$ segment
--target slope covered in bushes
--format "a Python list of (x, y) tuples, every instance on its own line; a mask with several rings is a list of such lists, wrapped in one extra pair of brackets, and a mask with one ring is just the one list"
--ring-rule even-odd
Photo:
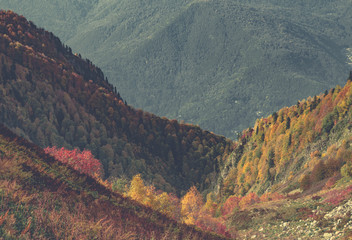
[(0, 126), (0, 238), (9, 239), (153, 239), (224, 239), (221, 237), (213, 234), (202, 232), (189, 226), (179, 224), (163, 215), (139, 204), (116, 193), (100, 183), (96, 179), (81, 173), (47, 155), (43, 149), (16, 135), (1, 124)]

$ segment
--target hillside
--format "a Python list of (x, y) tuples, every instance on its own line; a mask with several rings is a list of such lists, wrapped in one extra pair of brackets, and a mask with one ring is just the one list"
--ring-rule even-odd
[(235, 144), (235, 149), (222, 169), (221, 194), (228, 196), (234, 194), (244, 195), (250, 192), (255, 192), (262, 194), (269, 191), (273, 192), (288, 193), (299, 188), (306, 190), (322, 181), (334, 176), (341, 178), (340, 172), (345, 168), (349, 169), (352, 150), (351, 146), (352, 134), (350, 125), (352, 120), (352, 83), (350, 78), (344, 87), (338, 86), (322, 94), (300, 101), (294, 106), (284, 108), (266, 118), (258, 119), (254, 127), (243, 131), (241, 138)]
[(212, 187), (218, 175), (220, 164), (230, 150), (232, 144), (229, 140), (188, 124), (180, 124), (175, 120), (170, 120), (130, 107), (120, 96), (116, 88), (111, 85), (100, 69), (87, 59), (83, 60), (79, 55), (73, 55), (70, 47), (63, 45), (60, 40), (51, 33), (37, 27), (32, 23), (12, 12), (0, 12), (0, 19), (0, 113), (0, 120), (16, 132), (42, 147), (53, 146), (58, 147), (88, 149), (102, 162), (106, 178), (121, 176), (131, 177), (140, 172), (146, 180), (160, 189), (180, 193), (195, 185), (203, 191)]
[(215, 215), (219, 219), (224, 219), (228, 229), (234, 229), (240, 239), (351, 239), (352, 189), (352, 92), (352, 71), (344, 87), (338, 85), (322, 94), (299, 101), (293, 106), (283, 108), (269, 116), (265, 118), (258, 119), (253, 127), (243, 131), (235, 145), (234, 150), (222, 167), (217, 190), (214, 195), (215, 203)]
[(78, 172), (48, 155), (39, 147), (16, 135), (0, 123), (0, 239), (7, 239), (127, 239), (225, 239), (217, 235), (203, 232), (186, 225), (179, 224), (163, 215), (141, 205), (110, 190), (93, 178)]
[[(347, 239), (351, 236), (352, 192), (352, 71), (344, 87), (337, 86), (318, 95), (299, 101), (293, 106), (280, 109), (267, 117), (258, 119), (252, 127), (243, 131), (236, 142), (203, 130), (199, 127), (163, 118), (133, 108), (124, 101), (99, 68), (89, 60), (73, 54), (71, 48), (65, 45), (53, 34), (37, 27), (33, 23), (14, 13), (0, 11), (0, 120), (12, 130), (0, 124), (0, 238), (43, 238), (158, 239), (222, 239), (218, 236), (202, 232), (186, 225), (181, 225), (150, 208), (167, 212), (171, 209), (163, 209), (159, 203), (171, 196), (175, 201), (173, 207), (179, 208), (174, 219), (241, 239), (291, 239), (300, 237), (304, 239)], [(103, 177), (111, 182), (84, 175), (46, 155), (41, 148), (30, 141), (42, 146), (88, 149), (103, 163)], [(125, 198), (120, 194), (112, 191), (114, 182), (123, 186), (115, 186), (118, 191), (152, 208), (145, 207)], [(181, 199), (158, 190), (178, 193)], [(123, 177), (133, 177), (130, 183)], [(281, 5), (289, 7), (285, 1)], [(25, 138), (18, 137), (12, 131)]]
[(235, 138), (235, 133), (254, 124), (255, 119), (285, 106), (294, 104), (296, 100), (317, 94), (338, 84), (343, 84), (344, 73), (349, 70), (347, 64), (351, 39), (351, 6), (348, 0), (330, 1), (320, 0), (308, 1), (280, 1), (274, 0), (260, 1), (256, 0), (246, 1), (213, 0), (209, 1), (150, 1), (146, 2), (134, 1), (44, 1), (35, 0), (30, 3), (22, 0), (0, 0), (1, 8), (11, 8), (28, 17), (36, 23), (57, 34), (76, 51), (91, 59), (102, 68), (109, 78), (118, 88), (123, 97), (133, 106), (164, 116), (197, 124), (216, 133)]

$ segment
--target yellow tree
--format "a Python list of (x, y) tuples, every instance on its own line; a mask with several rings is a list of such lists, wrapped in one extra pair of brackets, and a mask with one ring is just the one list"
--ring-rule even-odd
[(144, 198), (142, 203), (145, 205), (150, 207), (155, 210), (157, 209), (159, 204), (158, 203), (156, 198), (156, 194), (155, 187), (153, 186), (148, 186), (146, 187), (145, 188), (146, 194)]
[(183, 198), (182, 197), (181, 204), (181, 209), (182, 221), (187, 224), (195, 224), (196, 221), (199, 215), (201, 207), (203, 206), (203, 200), (201, 195), (198, 191), (195, 186), (194, 186), (189, 189), (189, 190)]
[(162, 193), (156, 196), (156, 201), (158, 205), (155, 209), (171, 218), (173, 218), (178, 220), (180, 220), (176, 218), (178, 217), (174, 215), (178, 208), (179, 210), (179, 205), (174, 203), (167, 193), (165, 192)]
[(143, 203), (144, 199), (147, 194), (147, 191), (142, 178), (140, 174), (138, 174), (134, 176), (130, 184), (130, 187), (128, 192), (127, 195), (128, 196), (134, 200), (139, 201), (137, 202)]

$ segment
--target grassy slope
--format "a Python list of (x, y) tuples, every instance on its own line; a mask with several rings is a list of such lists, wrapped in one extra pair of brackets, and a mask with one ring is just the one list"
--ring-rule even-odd
[[(36, 13), (31, 7), (16, 1), (1, 0), (2, 6), (15, 9), (29, 17), (39, 24), (59, 34), (75, 49), (97, 62), (117, 86), (129, 103), (155, 113), (199, 124), (203, 127), (227, 136), (234, 137), (234, 130), (239, 131), (251, 125), (257, 117), (293, 103), (298, 99), (313, 95), (331, 87), (342, 79), (347, 70), (345, 48), (349, 46), (351, 29), (348, 23), (351, 16), (348, 3), (344, 0), (332, 2), (319, 0), (307, 3), (303, 1), (293, 3), (286, 1), (206, 1), (151, 1), (147, 3), (135, 1), (105, 1), (70, 4), (58, 2), (45, 2), (42, 8), (57, 14), (57, 21)], [(34, 10), (39, 8), (33, 2)]]
[(44, 153), (43, 149), (17, 136), (1, 124), (0, 130), (0, 237), (7, 239), (65, 239), (69, 238), (100, 239), (149, 239), (153, 238), (160, 239), (222, 239), (221, 237), (207, 233), (201, 232), (191, 227), (179, 224), (156, 212), (109, 190), (93, 178), (86, 176), (59, 162)]

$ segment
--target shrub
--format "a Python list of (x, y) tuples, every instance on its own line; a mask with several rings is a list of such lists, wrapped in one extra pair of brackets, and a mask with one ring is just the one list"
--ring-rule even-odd
[(322, 160), (320, 160), (315, 166), (313, 169), (311, 174), (311, 178), (312, 182), (317, 182), (324, 179), (326, 176), (327, 170), (326, 172), (326, 167)]
[(349, 162), (346, 163), (346, 164), (342, 166), (341, 171), (341, 175), (344, 177), (352, 177), (352, 164)]
[(309, 174), (305, 174), (307, 175), (304, 175), (300, 182), (300, 187), (302, 190), (306, 190), (309, 189), (309, 188), (311, 184), (311, 179)]
[(99, 160), (95, 159), (91, 152), (89, 150), (85, 150), (81, 151), (77, 149), (72, 150), (68, 150), (63, 147), (59, 149), (54, 146), (53, 148), (48, 147), (43, 150), (47, 153), (52, 156), (57, 160), (61, 162), (65, 163), (69, 165), (80, 172), (94, 177), (96, 176), (101, 177), (103, 173), (102, 165)]
[(334, 125), (334, 120), (335, 116), (333, 112), (326, 115), (327, 116), (323, 119), (322, 126), (322, 131), (327, 133), (331, 133), (330, 132)]
[(332, 188), (336, 183), (339, 178), (339, 175), (337, 174), (336, 173), (333, 177), (329, 178), (325, 185), (323, 189), (327, 190), (328, 189)]
[(242, 197), (239, 203), (239, 205), (241, 208), (245, 208), (244, 207), (252, 205), (258, 202), (260, 202), (260, 200), (256, 193), (250, 192), (252, 193), (247, 194), (246, 196)]
[(240, 198), (236, 196), (230, 196), (225, 202), (222, 207), (221, 212), (222, 215), (224, 216), (232, 212), (234, 209), (239, 207)]
[(272, 193), (265, 193), (260, 197), (260, 201), (262, 202), (273, 201), (280, 200), (285, 198), (285, 196), (276, 192)]
[(324, 177), (330, 177), (334, 175), (334, 174), (340, 170), (342, 163), (339, 159), (331, 158), (329, 158), (326, 163), (325, 166), (325, 172), (326, 176)]

